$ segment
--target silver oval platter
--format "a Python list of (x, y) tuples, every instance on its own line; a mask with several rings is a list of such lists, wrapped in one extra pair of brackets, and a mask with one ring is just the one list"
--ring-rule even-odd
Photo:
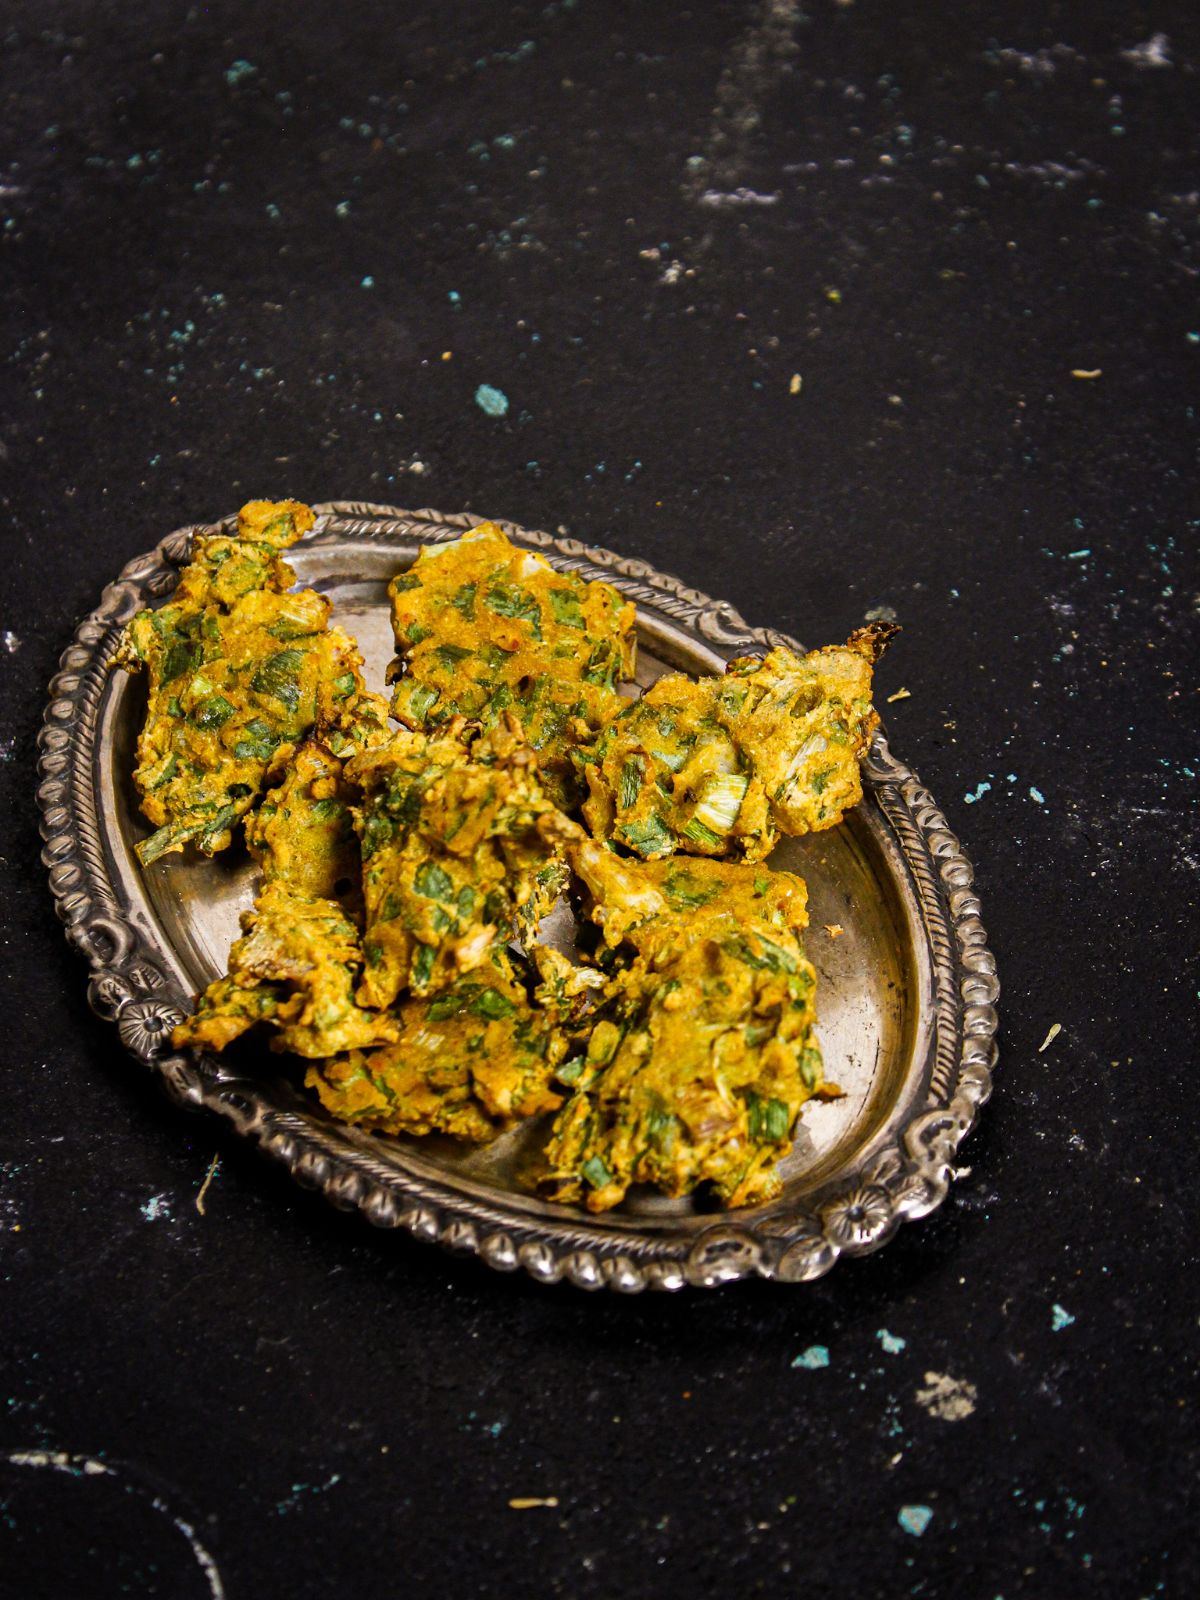
[[(63, 653), (40, 735), (40, 801), (49, 880), (69, 939), (90, 963), (90, 1005), (118, 1028), (126, 1050), (186, 1106), (213, 1110), (339, 1207), (359, 1210), (372, 1223), (479, 1256), (492, 1268), (626, 1292), (714, 1285), (753, 1274), (790, 1283), (821, 1277), (841, 1255), (863, 1255), (883, 1245), (902, 1221), (922, 1218), (941, 1203), (955, 1174), (956, 1152), (991, 1090), (999, 991), (969, 861), (928, 792), (878, 733), (864, 766), (864, 801), (834, 830), (782, 843), (771, 860), (804, 876), (810, 892), (809, 954), (818, 971), (818, 1029), (828, 1072), (846, 1092), (840, 1100), (806, 1105), (778, 1199), (723, 1214), (650, 1194), (600, 1216), (540, 1200), (521, 1180), (546, 1132), (545, 1121), (523, 1125), (486, 1148), (368, 1134), (331, 1121), (267, 1050), (236, 1063), (172, 1050), (169, 1036), (199, 990), (220, 973), (254, 891), (254, 864), (237, 848), (216, 859), (175, 855), (142, 869), (132, 847), (145, 834), (130, 776), (146, 691), (140, 681), (109, 668), (122, 625), (139, 609), (171, 594), (197, 529), (185, 527), (127, 565)], [(393, 652), (386, 586), (428, 544), (455, 538), (482, 518), (350, 503), (320, 505), (314, 534), (287, 553), (301, 583), (329, 595), (336, 620), (356, 636), (376, 687)], [(640, 684), (669, 670), (717, 674), (735, 654), (794, 640), (744, 623), (736, 611), (631, 558), (502, 522), (510, 538), (538, 550), (554, 565), (612, 583), (638, 605)]]

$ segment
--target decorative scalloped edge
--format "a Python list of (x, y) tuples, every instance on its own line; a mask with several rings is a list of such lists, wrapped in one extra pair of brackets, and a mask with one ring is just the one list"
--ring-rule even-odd
[[(546, 1224), (377, 1160), (368, 1141), (272, 1101), (257, 1081), (235, 1074), (211, 1056), (169, 1051), (170, 1032), (190, 998), (173, 992), (144, 936), (122, 910), (107, 870), (92, 778), (99, 705), (120, 628), (139, 608), (173, 589), (195, 533), (230, 524), (182, 527), (127, 564), (61, 656), (39, 738), (42, 857), (67, 938), (90, 963), (89, 1001), (96, 1014), (115, 1022), (129, 1054), (155, 1072), (179, 1105), (214, 1110), (341, 1209), (356, 1209), (376, 1227), (403, 1227), (416, 1238), (477, 1256), (497, 1271), (523, 1270), (537, 1280), (632, 1293), (648, 1288), (709, 1287), (755, 1274), (792, 1283), (818, 1278), (842, 1255), (864, 1255), (882, 1246), (903, 1221), (924, 1217), (943, 1201), (956, 1174), (955, 1155), (991, 1092), (999, 987), (967, 856), (927, 790), (877, 734), (863, 767), (864, 785), (888, 819), (909, 866), (928, 937), (935, 978), (936, 1044), (928, 1101), (897, 1138), (847, 1180), (819, 1193), (808, 1208), (719, 1221), (692, 1240), (632, 1230), (611, 1222)], [(512, 539), (554, 554), (557, 565), (608, 580), (641, 606), (688, 626), (720, 652), (781, 644), (799, 648), (787, 634), (747, 625), (735, 609), (637, 561), (578, 541), (500, 522)], [(436, 542), (485, 520), (475, 515), (401, 510), (364, 501), (321, 504), (313, 536)]]

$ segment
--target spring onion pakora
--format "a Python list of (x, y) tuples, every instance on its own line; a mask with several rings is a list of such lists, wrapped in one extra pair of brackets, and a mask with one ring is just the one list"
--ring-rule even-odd
[(231, 948), (227, 975), (210, 985), (199, 998), (195, 1015), (176, 1027), (172, 1042), (220, 1051), (252, 1027), (263, 1025), (272, 1032), (271, 1047), (314, 1059), (395, 1039), (398, 1027), (386, 1014), (359, 1007), (354, 995), (362, 974), (360, 854), (341, 762), (322, 745), (310, 740), (299, 747), (279, 787), (272, 788), (247, 826), (247, 843), (262, 868), (264, 882), (252, 910), (243, 916), (243, 936)]
[(582, 816), (596, 838), (611, 839), (649, 860), (679, 852), (762, 861), (782, 834), (792, 836), (833, 827), (862, 796), (859, 762), (879, 721), (871, 703), (871, 671), (895, 629), (878, 623), (855, 632), (847, 643), (799, 656), (780, 646), (765, 656), (734, 659), (723, 677), (694, 681), (678, 675), (661, 678), (614, 719), (583, 758), (589, 791)]
[(568, 853), (592, 898), (591, 914), (620, 960), (583, 1053), (559, 1067), (558, 1077), (575, 1091), (556, 1120), (545, 1152), (550, 1171), (543, 1185), (551, 1197), (601, 1211), (620, 1203), (632, 1183), (649, 1183), (676, 1197), (706, 1186), (728, 1206), (767, 1200), (780, 1189), (775, 1164), (789, 1151), (800, 1108), (811, 1098), (834, 1098), (841, 1092), (825, 1081), (813, 1029), (815, 973), (804, 954), (800, 936), (807, 921), (805, 885), (794, 874), (707, 860), (628, 861), (582, 837)]
[(290, 593), (295, 576), (279, 554), (311, 528), (314, 513), (298, 502), (257, 502), (242, 508), (234, 533), (199, 536), (172, 600), (160, 608), (140, 612), (128, 623), (115, 660), (128, 670), (149, 672), (149, 707), (138, 743), (134, 778), (144, 814), (157, 830), (136, 847), (143, 865), (191, 843), (210, 856), (230, 846), (236, 825), (261, 795), (268, 768), (308, 733), (322, 712), (333, 731), (367, 699), (357, 648), (345, 632), (328, 626), (330, 602), (310, 589)]
[[(634, 607), (608, 585), (558, 570), (487, 523), (422, 555), (388, 587), (396, 647), (391, 706), (365, 688), (355, 642), (329, 624), (329, 602), (295, 584), (282, 553), (313, 526), (312, 511), (290, 500), (246, 505), (233, 532), (199, 537), (172, 600), (128, 624), (116, 661), (149, 674), (150, 701), (134, 778), (154, 834), (138, 848), (144, 862), (190, 843), (209, 855), (228, 846), (240, 821), (263, 882), (221, 979), (209, 986), (173, 1041), (219, 1051), (254, 1027), (309, 1063), (306, 1082), (332, 1116), (370, 1130), (488, 1143), (523, 1119), (553, 1114), (539, 1187), (548, 1197), (599, 1212), (621, 1203), (636, 1184), (679, 1197), (703, 1189), (731, 1207), (770, 1199), (805, 1103), (840, 1094), (825, 1078), (814, 1026), (815, 973), (803, 950), (807, 893), (802, 879), (763, 864), (778, 838), (831, 828), (862, 795), (858, 763), (879, 720), (871, 704), (871, 671), (894, 629), (878, 624), (803, 657), (783, 648), (733, 661), (720, 679), (662, 678), (633, 702), (619, 692), (634, 669)], [(574, 960), (542, 939), (544, 918), (573, 881), (595, 931), (592, 957)]]
[(593, 735), (621, 709), (617, 683), (633, 676), (635, 607), (607, 583), (583, 581), (576, 573), (559, 571), (537, 554), (513, 545), (497, 525), (485, 522), (452, 543), (424, 546), (415, 565), (394, 579), (389, 589), (400, 676), (393, 691), (392, 714), (409, 729), (432, 731), (458, 716), (491, 728), (507, 716), (514, 716), (526, 743), (536, 750), (547, 791), (559, 805), (569, 806), (581, 796), (570, 752)]
[(386, 744), (349, 762), (346, 775), (363, 795), (358, 811), (366, 916), (364, 943), (366, 966), (359, 994), (363, 1004), (384, 1008), (406, 990), (417, 996), (436, 994), (479, 965), (493, 945), (524, 935), (532, 941), (538, 922), (564, 887), (567, 875), (553, 843), (553, 828), (559, 814), (540, 784), (535, 754), (506, 727), (472, 737), (457, 718), (438, 735), (400, 731)]
[(306, 1080), (328, 1111), (341, 1120), (383, 1132), (415, 1134), (444, 1133), (474, 1144), (489, 1141), (521, 1119), (557, 1109), (563, 1099), (553, 1080), (555, 1069), (568, 1047), (551, 1014), (533, 1008), (505, 950), (493, 946), (484, 961), (433, 998), (405, 998), (394, 1012), (399, 1030), (395, 1041), (371, 1052), (360, 1050), (309, 1067)]

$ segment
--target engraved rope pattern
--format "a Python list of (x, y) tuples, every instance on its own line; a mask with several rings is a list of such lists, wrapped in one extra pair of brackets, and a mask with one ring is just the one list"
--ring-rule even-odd
[[(887, 1241), (901, 1221), (926, 1215), (942, 1202), (954, 1177), (956, 1152), (991, 1092), (999, 987), (968, 859), (927, 790), (878, 735), (863, 766), (864, 786), (886, 816), (910, 868), (932, 955), (935, 991), (935, 1047), (926, 1102), (897, 1139), (832, 1195), (816, 1196), (809, 1209), (766, 1210), (759, 1218), (721, 1220), (691, 1238), (648, 1225), (546, 1221), (379, 1158), (363, 1135), (318, 1122), (293, 1091), (294, 1106), (276, 1103), (277, 1089), (233, 1073), (212, 1056), (170, 1052), (170, 1031), (191, 999), (170, 986), (144, 935), (119, 906), (105, 858), (93, 760), (101, 705), (120, 628), (137, 609), (173, 590), (195, 533), (231, 526), (223, 522), (180, 528), (125, 566), (61, 657), (38, 741), (43, 859), (67, 937), (89, 961), (89, 1001), (97, 1014), (116, 1023), (129, 1053), (156, 1073), (180, 1105), (213, 1109), (336, 1206), (358, 1210), (376, 1227), (402, 1227), (419, 1239), (477, 1255), (497, 1271), (524, 1270), (537, 1280), (624, 1292), (714, 1285), (755, 1274), (791, 1282), (818, 1278), (843, 1254), (866, 1254)], [(556, 565), (609, 581), (646, 609), (691, 627), (720, 654), (798, 643), (778, 630), (750, 627), (735, 609), (637, 561), (575, 540), (500, 522), (513, 540), (552, 553)], [(319, 505), (314, 537), (426, 543), (452, 538), (485, 519), (468, 513), (408, 512), (363, 501)]]

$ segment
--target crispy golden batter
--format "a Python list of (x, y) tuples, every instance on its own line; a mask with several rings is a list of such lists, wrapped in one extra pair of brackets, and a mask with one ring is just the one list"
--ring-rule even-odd
[(725, 676), (695, 682), (678, 675), (660, 679), (613, 721), (583, 758), (589, 791), (582, 813), (596, 837), (615, 840), (650, 860), (676, 852), (762, 861), (781, 835), (796, 835), (831, 827), (862, 797), (858, 763), (879, 720), (870, 702), (872, 668), (895, 629), (879, 624), (856, 631), (845, 646), (834, 646), (799, 657), (780, 647), (765, 657), (731, 661)]
[(330, 603), (312, 590), (287, 593), (295, 575), (278, 554), (313, 525), (309, 508), (289, 502), (252, 502), (239, 513), (236, 533), (199, 537), (172, 599), (161, 608), (139, 612), (128, 625), (115, 658), (128, 671), (149, 671), (149, 708), (139, 740), (135, 779), (145, 815), (157, 831), (136, 847), (144, 864), (193, 842), (206, 855), (228, 848), (236, 825), (261, 794), (269, 767), (323, 718), (335, 749), (343, 743), (343, 725), (362, 716), (382, 720), (382, 701), (364, 690), (359, 652), (347, 634), (328, 626)]
[(367, 965), (359, 996), (365, 1005), (386, 1007), (406, 988), (417, 996), (437, 993), (480, 964), (493, 945), (532, 932), (565, 883), (565, 868), (538, 825), (558, 815), (540, 783), (534, 754), (500, 727), (465, 744), (461, 725), (453, 722), (440, 737), (400, 731), (387, 744), (348, 763), (347, 776), (363, 795), (357, 815), (362, 848), (366, 923), (364, 943)]
[(568, 851), (593, 898), (592, 916), (604, 930), (605, 942), (625, 955), (605, 993), (604, 1018), (593, 1028), (585, 1052), (559, 1067), (558, 1077), (575, 1091), (555, 1122), (546, 1153), (551, 1172), (544, 1185), (552, 1197), (600, 1211), (618, 1204), (634, 1183), (651, 1183), (675, 1197), (707, 1185), (727, 1205), (751, 1204), (779, 1192), (776, 1164), (790, 1150), (795, 1124), (805, 1100), (839, 1093), (823, 1080), (820, 1052), (813, 1035), (815, 974), (799, 941), (806, 920), (806, 886), (791, 874), (702, 860), (634, 864), (583, 838)]
[(174, 1029), (173, 1043), (220, 1051), (251, 1027), (262, 1022), (275, 1030), (270, 1048), (314, 1059), (395, 1039), (396, 1023), (384, 1014), (366, 1011), (355, 1003), (354, 990), (363, 961), (357, 928), (334, 899), (307, 895), (280, 879), (266, 883), (252, 910), (243, 916), (244, 935), (231, 948), (228, 975), (210, 986), (199, 999), (195, 1015)]
[(511, 544), (496, 524), (484, 523), (453, 543), (423, 547), (419, 560), (390, 585), (394, 632), (404, 674), (395, 685), (392, 714), (411, 730), (433, 730), (459, 715), (490, 729), (508, 713), (516, 717), (525, 741), (537, 751), (547, 790), (559, 805), (570, 805), (580, 794), (569, 752), (591, 736), (621, 708), (616, 683), (634, 674), (635, 608), (606, 583), (582, 581), (576, 573), (556, 571), (540, 556)]
[(428, 1134), (438, 1132), (476, 1143), (489, 1141), (517, 1121), (560, 1106), (562, 1097), (553, 1088), (553, 1073), (567, 1046), (549, 1017), (533, 1009), (505, 951), (493, 948), (486, 960), (435, 998), (406, 998), (395, 1011), (400, 1030), (396, 1042), (370, 1052), (358, 1051), (310, 1067), (306, 1080), (328, 1111), (342, 1120), (388, 1133)]
[[(361, 858), (341, 762), (316, 740), (308, 740), (293, 753), (286, 769), (271, 774), (281, 779), (246, 825), (247, 844), (261, 867), (264, 881), (253, 909), (241, 919), (245, 935), (232, 946), (227, 976), (213, 983), (198, 1000), (196, 1014), (174, 1030), (175, 1046), (190, 1044), (219, 1051), (249, 1028), (260, 1023), (278, 1031), (271, 1047), (315, 1057), (394, 1039), (397, 1029), (389, 1018), (360, 1008), (353, 997), (363, 966), (361, 943)], [(375, 737), (371, 720), (363, 730), (348, 734), (354, 744)]]

